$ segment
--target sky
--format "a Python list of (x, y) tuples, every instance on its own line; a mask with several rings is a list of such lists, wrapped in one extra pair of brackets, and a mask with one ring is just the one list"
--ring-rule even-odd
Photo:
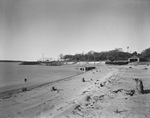
[(129, 45), (129, 51), (133, 52), (135, 51), (139, 52), (139, 53), (145, 49), (150, 47), (150, 0), (0, 0), (0, 60), (4, 59), (11, 60), (37, 60), (41, 58), (43, 53), (45, 57), (59, 58), (57, 57), (61, 54), (67, 54), (86, 53), (92, 50), (98, 52), (111, 50), (117, 48), (121, 48), (126, 52)]

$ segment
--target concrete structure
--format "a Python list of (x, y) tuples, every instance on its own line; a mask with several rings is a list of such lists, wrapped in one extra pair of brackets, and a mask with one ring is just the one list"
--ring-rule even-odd
[(140, 58), (134, 55), (135, 56), (130, 57), (128, 60), (128, 62), (139, 62), (140, 60)]

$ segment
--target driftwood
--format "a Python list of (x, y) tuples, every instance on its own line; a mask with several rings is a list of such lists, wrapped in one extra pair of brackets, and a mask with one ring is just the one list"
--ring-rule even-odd
[(144, 92), (144, 88), (142, 80), (141, 80), (137, 78), (135, 79), (134, 79), (136, 83), (136, 92), (140, 94), (143, 94)]
[(135, 92), (135, 90), (129, 90), (119, 89), (112, 92), (115, 92), (113, 93), (123, 92), (127, 95), (133, 96)]
[(58, 90), (54, 87), (53, 86), (51, 91), (56, 91)]

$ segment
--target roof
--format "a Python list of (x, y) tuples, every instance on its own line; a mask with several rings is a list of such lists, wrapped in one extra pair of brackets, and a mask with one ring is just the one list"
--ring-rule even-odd
[(138, 59), (140, 57), (138, 57), (134, 55), (135, 56), (133, 56), (128, 59)]

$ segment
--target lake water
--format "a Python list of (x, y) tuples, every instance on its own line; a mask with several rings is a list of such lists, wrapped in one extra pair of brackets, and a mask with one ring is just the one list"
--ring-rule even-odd
[(28, 86), (37, 85), (35, 84), (40, 84), (48, 82), (54, 81), (68, 77), (74, 75), (81, 73), (76, 67), (72, 65), (58, 66), (49, 66), (31, 65), (19, 65), (19, 63), (15, 62), (0, 62), (0, 92), (3, 91), (9, 90), (22, 87), (23, 85), (24, 87), (24, 78), (27, 78), (28, 80)]

